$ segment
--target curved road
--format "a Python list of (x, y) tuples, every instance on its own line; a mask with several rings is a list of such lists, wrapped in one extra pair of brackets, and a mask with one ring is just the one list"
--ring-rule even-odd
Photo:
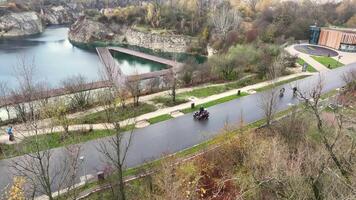
[[(238, 124), (242, 116), (245, 123), (250, 123), (264, 118), (263, 113), (259, 106), (259, 101), (264, 92), (251, 95), (234, 100), (208, 108), (211, 115), (209, 120), (205, 122), (194, 121), (191, 114), (186, 115), (170, 120), (152, 125), (142, 129), (135, 130), (125, 163), (127, 167), (134, 167), (159, 158), (163, 155), (177, 152), (193, 146), (212, 138), (217, 135), (226, 124)], [(107, 166), (104, 161), (103, 157), (97, 150), (98, 145), (102, 143), (108, 142), (109, 138), (105, 138), (87, 142), (82, 144), (82, 155), (85, 156), (85, 168), (78, 174), (83, 174), (84, 170), (89, 174), (93, 174)], [(293, 98), (291, 86), (297, 85), (301, 91), (307, 91), (313, 88), (318, 81), (320, 75), (316, 75), (284, 85), (286, 89), (285, 96), (278, 102), (278, 110), (281, 111), (288, 108), (291, 104), (295, 104), (299, 103), (297, 99)], [(356, 70), (356, 63), (348, 65), (331, 71), (320, 73), (322, 79), (324, 84), (324, 93), (343, 86), (344, 83), (341, 77), (345, 73), (349, 72), (351, 69)], [(14, 159), (20, 159), (17, 157), (0, 161), (0, 191), (11, 182), (13, 175), (9, 166)], [(59, 168), (61, 160), (60, 157), (63, 156), (63, 148), (53, 149), (54, 154), (51, 167), (54, 168)], [(125, 136), (127, 140), (128, 133)]]

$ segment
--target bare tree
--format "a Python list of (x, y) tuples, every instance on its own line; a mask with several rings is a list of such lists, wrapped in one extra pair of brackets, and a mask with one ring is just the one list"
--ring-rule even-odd
[(84, 109), (91, 104), (91, 91), (93, 84), (88, 82), (85, 77), (81, 75), (77, 75), (62, 81), (62, 84), (65, 91), (69, 94), (68, 96), (70, 99), (71, 108), (74, 109), (78, 109), (76, 108), (83, 109)]
[(259, 105), (262, 110), (263, 110), (266, 121), (266, 125), (269, 126), (274, 118), (275, 112), (276, 114), (277, 104), (279, 99), (277, 90), (276, 88), (272, 88), (272, 89), (262, 94), (259, 100)]
[[(74, 172), (66, 168), (75, 165), (74, 163), (70, 163), (64, 159), (60, 161), (60, 156), (62, 152), (53, 153), (50, 145), (50, 141), (45, 139), (40, 139), (38, 135), (45, 134), (52, 134), (44, 131), (49, 131), (47, 130), (42, 130), (41, 123), (42, 116), (41, 107), (39, 101), (42, 97), (41, 89), (45, 87), (39, 87), (34, 78), (34, 71), (35, 67), (34, 63), (28, 63), (25, 59), (21, 59), (20, 64), (17, 69), (17, 77), (19, 81), (19, 85), (18, 90), (14, 90), (14, 94), (18, 96), (18, 109), (21, 109), (23, 120), (22, 133), (19, 130), (18, 134), (22, 134), (23, 139), (24, 145), (18, 149), (19, 154), (23, 155), (13, 160), (11, 165), (15, 173), (26, 178), (29, 187), (32, 193), (32, 199), (35, 195), (42, 194), (47, 195), (49, 199), (54, 200), (53, 193), (56, 189), (59, 190), (69, 186), (67, 181), (74, 176), (69, 174)], [(31, 137), (31, 139), (26, 140), (27, 137)], [(48, 130), (54, 130), (51, 128)]]
[[(1, 103), (0, 103), (0, 107), (4, 108), (7, 113), (7, 120), (10, 120), (11, 116), (10, 115), (10, 107), (8, 103), (9, 103), (8, 100), (10, 93), (10, 89), (9, 89), (7, 84), (4, 82), (0, 81), (0, 102), (3, 102)], [(1, 122), (1, 118), (0, 120)]]
[[(338, 140), (341, 132), (337, 134), (334, 138), (329, 138), (323, 122), (322, 115), (322, 108), (321, 104), (323, 88), (323, 82), (320, 76), (314, 88), (307, 92), (297, 91), (298, 96), (301, 100), (305, 102), (306, 105), (310, 110), (314, 116), (317, 122), (318, 133), (322, 140), (322, 142), (330, 157), (341, 173), (345, 180), (349, 181), (349, 176), (351, 172), (344, 166), (342, 161), (338, 157), (336, 153), (334, 148), (335, 144)], [(340, 115), (338, 118), (338, 123), (342, 125), (342, 118)]]
[(134, 75), (131, 75), (131, 77), (128, 81), (127, 79), (125, 83), (127, 89), (130, 93), (133, 99), (134, 105), (134, 106), (138, 106), (139, 104), (139, 99), (141, 95), (142, 90), (141, 85), (141, 81), (140, 76), (137, 71)]
[(212, 16), (212, 22), (217, 32), (225, 37), (227, 33), (230, 29), (234, 27), (238, 27), (240, 23), (240, 17), (237, 11), (231, 9), (229, 5), (225, 3), (221, 3), (223, 4), (215, 10)]
[(170, 90), (171, 90), (169, 94), (172, 98), (172, 102), (175, 103), (176, 101), (176, 97), (177, 81), (177, 76), (173, 69), (170, 69), (169, 73), (165, 76), (165, 81)]
[(349, 72), (345, 73), (342, 77), (343, 80), (346, 85), (347, 88), (351, 91), (355, 91), (356, 89), (356, 70), (350, 70)]
[(34, 58), (32, 60), (28, 60), (24, 55), (18, 58), (18, 63), (15, 67), (15, 71), (16, 77), (18, 81), (19, 87), (11, 91), (11, 95), (13, 99), (14, 108), (16, 112), (18, 118), (22, 120), (23, 122), (28, 123), (26, 122), (36, 121), (38, 116), (36, 116), (36, 110), (38, 110), (38, 105), (35, 101), (38, 97), (38, 85), (35, 81), (35, 72), (36, 68)]
[[(120, 94), (123, 90), (122, 87), (128, 86), (121, 83), (126, 81), (124, 77), (112, 66), (105, 66), (104, 75), (104, 79), (109, 81), (110, 86), (101, 97), (103, 103), (105, 107), (105, 113), (106, 129), (109, 133), (114, 131), (115, 135), (113, 137), (105, 141), (99, 145), (98, 150), (102, 153), (106, 160), (110, 165), (114, 167), (116, 176), (115, 177), (111, 189), (113, 195), (115, 199), (122, 200), (126, 200), (124, 181), (123, 173), (124, 171), (124, 163), (132, 140), (132, 136), (133, 130), (127, 134), (123, 134), (121, 125), (119, 121), (115, 120), (115, 114), (119, 113), (120, 109), (125, 109), (115, 101), (118, 96), (124, 96)], [(129, 85), (129, 89), (131, 93), (134, 97), (136, 103), (138, 103), (138, 99), (139, 95), (135, 92), (139, 92), (138, 85)], [(119, 100), (126, 101), (121, 99)]]
[[(80, 146), (75, 146), (69, 147), (57, 152), (53, 152), (49, 148), (49, 144), (43, 141), (34, 140), (31, 144), (29, 144), (34, 151), (33, 153), (24, 153), (26, 154), (13, 160), (11, 165), (17, 175), (25, 178), (27, 183), (28, 188), (31, 194), (31, 198), (34, 198), (35, 196), (44, 194), (51, 200), (53, 200), (55, 192), (58, 191), (57, 197), (61, 195), (59, 192), (63, 189), (72, 190), (78, 177), (77, 176), (80, 151)], [(64, 154), (63, 158), (58, 154)]]
[(266, 126), (270, 126), (276, 112), (277, 106), (279, 99), (278, 94), (279, 96), (278, 90), (276, 87), (275, 82), (275, 78), (278, 77), (279, 72), (278, 67), (280, 63), (279, 64), (278, 59), (274, 64), (269, 67), (268, 68), (268, 73), (267, 77), (271, 80), (272, 89), (269, 90), (262, 94), (259, 100), (260, 107), (263, 111), (266, 119)]
[(63, 101), (65, 100), (59, 100), (52, 103), (48, 103), (48, 104), (42, 107), (41, 113), (43, 117), (47, 119), (51, 119), (52, 125), (55, 126), (61, 126), (64, 132), (63, 133), (61, 137), (61, 141), (67, 138), (69, 134), (69, 126), (71, 125), (71, 121), (68, 117), (69, 110), (68, 105)]

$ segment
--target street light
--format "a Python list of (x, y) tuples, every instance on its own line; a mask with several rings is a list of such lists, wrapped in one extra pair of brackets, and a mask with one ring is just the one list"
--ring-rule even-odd
[(81, 161), (83, 169), (84, 176), (85, 180), (85, 185), (87, 182), (87, 175), (86, 171), (85, 158), (86, 157), (82, 156), (78, 159)]

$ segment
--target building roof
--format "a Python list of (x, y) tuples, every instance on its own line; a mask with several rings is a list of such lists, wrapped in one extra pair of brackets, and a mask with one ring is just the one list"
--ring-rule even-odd
[(322, 27), (321, 29), (335, 30), (340, 31), (347, 33), (352, 33), (356, 34), (356, 29), (352, 28), (348, 28), (334, 27), (330, 26), (332, 27)]

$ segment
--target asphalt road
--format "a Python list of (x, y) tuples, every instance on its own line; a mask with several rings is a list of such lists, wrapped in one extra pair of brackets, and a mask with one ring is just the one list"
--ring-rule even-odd
[[(244, 123), (250, 123), (264, 118), (263, 112), (260, 107), (260, 101), (263, 95), (269, 91), (257, 93), (208, 108), (210, 115), (210, 120), (203, 122), (193, 120), (192, 114), (188, 114), (174, 119), (152, 125), (142, 129), (135, 130), (133, 134), (132, 142), (128, 151), (127, 158), (125, 162), (126, 167), (134, 167), (159, 158), (164, 155), (174, 153), (188, 148), (212, 138), (220, 133), (220, 131), (226, 124), (233, 125), (238, 125), (242, 116)], [(323, 93), (342, 87), (344, 83), (341, 77), (345, 73), (349, 72), (351, 69), (356, 70), (356, 62), (349, 65), (293, 82), (279, 87), (286, 87), (285, 96), (278, 101), (278, 110), (281, 111), (288, 108), (292, 104), (298, 104), (299, 100), (293, 97), (291, 87), (296, 86), (302, 91), (310, 91), (317, 83), (320, 76), (323, 82)], [(84, 171), (88, 174), (96, 174), (97, 171), (102, 170), (108, 166), (104, 158), (98, 150), (99, 144), (106, 144), (110, 138), (105, 138), (87, 142), (82, 144), (82, 154), (85, 158), (85, 162), (83, 163), (80, 175), (84, 175)], [(17, 157), (0, 161), (0, 191), (10, 183), (14, 174), (9, 166), (13, 160), (22, 158)], [(52, 163), (51, 168), (60, 170), (63, 156), (63, 148), (53, 149)], [(127, 143), (128, 133), (125, 133), (125, 138), (124, 143)]]

